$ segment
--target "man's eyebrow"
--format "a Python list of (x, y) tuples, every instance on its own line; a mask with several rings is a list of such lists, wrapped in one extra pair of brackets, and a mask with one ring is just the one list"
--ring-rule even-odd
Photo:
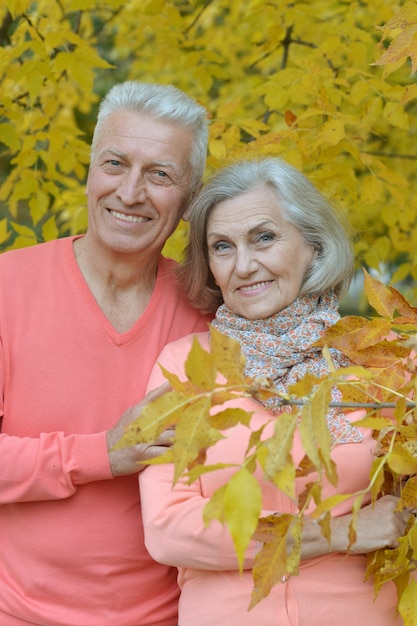
[(175, 163), (168, 161), (152, 161), (149, 165), (156, 166), (172, 168), (177, 171), (179, 170), (179, 166)]
[[(115, 148), (107, 147), (102, 150), (99, 154), (101, 157), (107, 154), (119, 157), (128, 158), (128, 156), (126, 153)], [(168, 161), (152, 161), (148, 164), (151, 166), (162, 167), (168, 167), (172, 168), (177, 171), (181, 171), (180, 170), (179, 166), (175, 163)]]
[(99, 152), (99, 156), (103, 156), (107, 154), (108, 154), (120, 157), (127, 157), (127, 154), (124, 152), (116, 149), (114, 148), (108, 147)]

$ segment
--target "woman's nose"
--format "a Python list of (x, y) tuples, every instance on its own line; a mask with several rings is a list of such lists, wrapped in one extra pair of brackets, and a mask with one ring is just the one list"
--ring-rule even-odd
[(235, 260), (236, 258), (235, 269), (236, 273), (240, 276), (247, 276), (252, 274), (256, 271), (258, 267), (258, 263), (256, 257), (251, 250), (251, 249), (245, 246), (244, 248), (237, 248)]

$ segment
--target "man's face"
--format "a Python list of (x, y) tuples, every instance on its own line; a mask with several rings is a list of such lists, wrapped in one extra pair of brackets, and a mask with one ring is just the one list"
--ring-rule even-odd
[(89, 227), (87, 235), (94, 237), (95, 243), (116, 253), (158, 255), (166, 240), (175, 229), (189, 201), (191, 189), (192, 172), (189, 160), (193, 139), (191, 131), (175, 124), (130, 111), (119, 111), (109, 115), (104, 122), (97, 140), (89, 172), (87, 186)]

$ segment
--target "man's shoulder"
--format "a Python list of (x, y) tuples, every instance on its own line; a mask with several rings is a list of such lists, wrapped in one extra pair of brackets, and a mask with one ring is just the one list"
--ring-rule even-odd
[(26, 290), (40, 289), (42, 284), (51, 287), (54, 281), (62, 282), (65, 268), (71, 264), (72, 244), (72, 238), (63, 238), (33, 245), (29, 247), (11, 250), (0, 254), (0, 286), (2, 290), (9, 290), (12, 285), (14, 293), (17, 289), (20, 293)]
[(74, 237), (66, 237), (36, 244), (35, 245), (22, 248), (8, 250), (0, 254), (0, 263), (4, 265), (5, 264), (17, 265), (35, 262), (38, 260), (58, 254), (62, 251), (71, 247)]

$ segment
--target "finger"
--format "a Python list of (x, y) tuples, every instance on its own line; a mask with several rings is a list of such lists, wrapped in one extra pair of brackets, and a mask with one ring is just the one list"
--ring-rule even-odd
[(173, 444), (175, 435), (175, 430), (170, 428), (162, 432), (158, 437), (155, 443), (155, 445), (166, 446), (170, 446)]
[(163, 395), (169, 391), (171, 390), (171, 385), (167, 382), (165, 382), (153, 390), (149, 392), (148, 392), (144, 399), (146, 402), (151, 401)]

